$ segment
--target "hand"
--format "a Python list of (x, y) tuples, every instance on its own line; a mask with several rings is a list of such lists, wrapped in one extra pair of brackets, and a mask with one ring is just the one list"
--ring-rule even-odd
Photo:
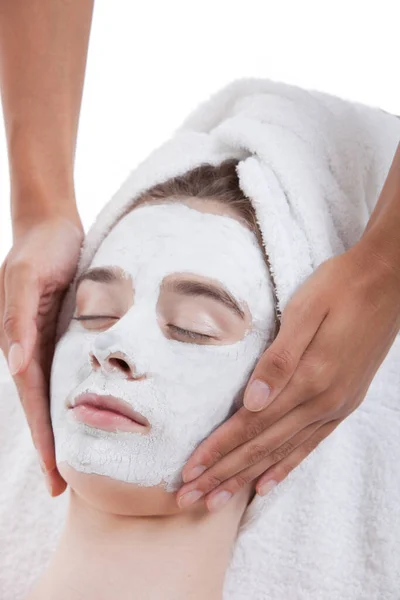
[(50, 418), (48, 385), (52, 358), (54, 351), (54, 340), (57, 317), (63, 294), (75, 272), (84, 230), (78, 217), (49, 216), (35, 221), (14, 224), (14, 244), (0, 269), (0, 346), (8, 359), (10, 370), (14, 378), (31, 433), (51, 495), (57, 496), (65, 490), (66, 484), (56, 468), (54, 441)]
[(279, 483), (351, 413), (360, 405), (376, 372), (387, 354), (400, 328), (400, 287), (399, 274), (368, 246), (361, 241), (349, 250), (322, 263), (296, 291), (283, 311), (280, 330), (277, 337), (260, 358), (245, 390), (243, 407), (199, 445), (183, 469), (182, 476), (185, 483), (177, 493), (178, 506), (185, 507), (204, 495), (208, 510), (219, 510), (241, 487), (257, 479), (256, 490), (261, 496)]

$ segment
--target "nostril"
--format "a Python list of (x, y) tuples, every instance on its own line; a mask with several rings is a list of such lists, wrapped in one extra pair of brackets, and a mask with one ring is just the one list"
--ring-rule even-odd
[(108, 360), (109, 364), (121, 370), (126, 373), (130, 373), (130, 368), (127, 362), (122, 359), (113, 357)]
[(101, 366), (100, 363), (97, 358), (93, 355), (90, 356), (90, 361), (92, 365), (93, 368), (96, 369), (100, 367)]

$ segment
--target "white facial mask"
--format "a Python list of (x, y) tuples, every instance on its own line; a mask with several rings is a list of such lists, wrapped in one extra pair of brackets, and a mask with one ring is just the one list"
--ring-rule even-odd
[[(57, 463), (64, 461), (78, 471), (102, 475), (143, 486), (163, 485), (169, 492), (178, 489), (181, 484), (181, 469), (198, 444), (231, 414), (235, 400), (239, 398), (257, 360), (267, 344), (271, 342), (274, 328), (274, 300), (268, 271), (254, 234), (233, 218), (200, 212), (178, 202), (145, 206), (133, 210), (117, 224), (100, 246), (90, 267), (118, 266), (132, 277), (135, 292), (133, 305), (117, 323), (105, 332), (86, 331), (79, 323), (73, 322), (58, 344), (54, 358), (51, 382), (51, 414), (55, 438)], [(189, 273), (211, 278), (219, 282), (238, 302), (247, 304), (252, 318), (251, 328), (239, 342), (226, 345), (198, 345), (165, 338), (157, 320), (156, 307), (163, 278), (174, 273)], [(149, 434), (101, 431), (67, 417), (66, 397), (75, 397), (85, 392), (120, 397), (149, 420), (151, 428)], [(105, 373), (93, 370), (89, 358), (90, 351), (101, 361), (115, 351), (123, 352), (135, 366), (137, 374), (146, 374), (146, 379), (131, 382), (120, 373)]]

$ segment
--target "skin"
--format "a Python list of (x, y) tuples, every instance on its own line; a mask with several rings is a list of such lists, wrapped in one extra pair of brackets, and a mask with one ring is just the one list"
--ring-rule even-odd
[[(217, 345), (234, 343), (242, 339), (246, 331), (250, 326), (250, 316), (246, 307), (243, 317), (232, 311), (220, 302), (210, 297), (198, 295), (188, 295), (175, 289), (181, 282), (192, 281), (201, 283), (222, 290), (220, 285), (206, 277), (191, 274), (189, 279), (186, 274), (172, 274), (164, 279), (158, 302), (158, 311), (161, 329), (167, 338), (185, 342), (193, 341), (197, 344), (206, 345)], [(77, 295), (75, 317), (89, 331), (105, 331), (114, 325), (131, 307), (133, 303), (132, 284), (129, 277), (118, 269), (114, 268), (110, 271), (115, 274), (116, 279), (109, 283), (87, 279), (83, 279), (77, 290)], [(211, 337), (205, 340), (194, 337), (195, 333), (190, 330), (191, 336), (186, 335), (184, 325), (188, 328), (193, 321), (197, 324), (195, 328), (201, 336), (207, 333), (218, 335), (218, 339)], [(211, 331), (204, 320), (206, 314), (210, 315), (218, 325)], [(100, 270), (95, 268), (90, 270), (84, 275), (92, 277)]]
[[(222, 346), (234, 344), (243, 339), (252, 326), (252, 316), (246, 303), (234, 298), (223, 286), (220, 280), (201, 275), (196, 272), (174, 272), (166, 274), (163, 278), (156, 304), (158, 327), (165, 338), (193, 346)], [(96, 263), (80, 276), (77, 283), (75, 310), (70, 327), (82, 336), (86, 330), (92, 333), (108, 332), (132, 309), (135, 313), (135, 284), (128, 272), (114, 264), (113, 259), (109, 258)], [(115, 379), (124, 374), (121, 363), (133, 379), (137, 368), (135, 354), (123, 354), (123, 346), (116, 346), (106, 359), (92, 350), (88, 361), (92, 372), (113, 378), (113, 368), (121, 371), (114, 374)], [(211, 200), (206, 201), (193, 198), (178, 201), (200, 212), (229, 216), (241, 221), (230, 208)], [(151, 505), (154, 498), (154, 489), (136, 491), (135, 497), (144, 496), (147, 506)], [(164, 508), (164, 512), (173, 508), (178, 511), (174, 496), (170, 493), (164, 493), (165, 499), (169, 503)], [(52, 399), (58, 406), (65, 401), (66, 395), (72, 393), (71, 389), (62, 388), (63, 396), (55, 394)], [(58, 464), (60, 472), (66, 481), (70, 481), (70, 469), (67, 464)], [(93, 502), (104, 496), (104, 491), (92, 487), (84, 494), (93, 493)], [(79, 492), (80, 476), (74, 476), (74, 489)], [(229, 397), (225, 401), (227, 410), (234, 399)], [(58, 373), (63, 372), (62, 361), (57, 363)], [(141, 270), (146, 271), (146, 263), (142, 259)], [(125, 319), (124, 334), (128, 331)], [(146, 371), (140, 376), (146, 380)], [(189, 282), (196, 286), (186, 287)], [(156, 204), (160, 202), (154, 201), (146, 204)], [(184, 353), (188, 347), (181, 346)], [(81, 364), (88, 359), (83, 356)], [(156, 500), (159, 507), (161, 497)], [(213, 294), (206, 295), (207, 289)], [(52, 382), (56, 386), (61, 382)], [(83, 482), (86, 476), (82, 472)], [(174, 199), (167, 199), (171, 204)], [(262, 274), (267, 276), (263, 269)]]
[(93, 0), (66, 1), (60, 0), (0, 0), (0, 82), (9, 156), (13, 245), (0, 270), (0, 345), (8, 361), (18, 389), (24, 411), (49, 485), (54, 495), (62, 493), (66, 486), (56, 469), (53, 435), (50, 422), (48, 392), (49, 369), (54, 351), (55, 323), (62, 295), (74, 275), (84, 230), (76, 207), (73, 176), (76, 140), (93, 6)]
[[(84, 490), (79, 494), (71, 490), (68, 515), (57, 547), (45, 572), (28, 595), (26, 600), (98, 600), (144, 598), (148, 600), (221, 600), (223, 583), (240, 520), (247, 503), (248, 494), (243, 490), (227, 508), (217, 514), (211, 514), (200, 503), (188, 511), (175, 510), (175, 514), (156, 516), (137, 516), (130, 514), (118, 514), (109, 508), (102, 510), (92, 505), (84, 495)], [(97, 483), (101, 487), (101, 476), (85, 475), (88, 489)], [(119, 488), (131, 488), (132, 485), (114, 481), (114, 491), (107, 495), (119, 495)], [(133, 497), (131, 489), (128, 494)]]
[[(220, 508), (240, 489), (250, 481), (257, 480), (256, 489), (261, 496), (284, 479), (305, 458), (350, 414), (361, 404), (377, 371), (387, 354), (400, 328), (400, 165), (400, 150), (399, 146), (377, 203), (361, 239), (349, 250), (324, 262), (297, 290), (283, 312), (281, 327), (277, 337), (261, 357), (245, 391), (244, 406), (197, 448), (183, 470), (184, 485), (176, 495), (180, 506), (189, 506), (192, 498), (187, 495), (195, 490), (211, 511)], [(257, 380), (271, 389), (269, 397), (261, 386), (261, 394), (254, 394), (252, 384)]]
[[(348, 251), (323, 263), (296, 292), (282, 315), (282, 326), (276, 339), (258, 363), (246, 391), (243, 409), (217, 430), (198, 448), (186, 465), (183, 476), (190, 483), (181, 489), (178, 500), (191, 490), (198, 489), (206, 498), (209, 509), (218, 490), (233, 493), (250, 479), (257, 479), (257, 491), (262, 494), (266, 483), (283, 479), (345, 418), (361, 403), (376, 372), (388, 352), (399, 329), (400, 249), (400, 153), (398, 149), (380, 197), (361, 240)], [(74, 273), (82, 236), (82, 228), (76, 209), (73, 187), (73, 162), (93, 0), (65, 3), (60, 0), (0, 0), (0, 79), (10, 162), (14, 245), (0, 271), (0, 313), (3, 317), (0, 344), (9, 361), (36, 446), (49, 479), (50, 494), (59, 495), (66, 486), (55, 467), (54, 442), (49, 418), (48, 369), (54, 350), (53, 333), (61, 295)], [(257, 400), (249, 386), (256, 380), (268, 385), (271, 394), (261, 391)]]
[[(129, 600), (133, 597), (159, 600), (217, 600), (222, 597), (224, 581), (240, 521), (253, 491), (251, 485), (246, 486), (224, 510), (210, 515), (203, 501), (185, 511), (178, 508), (174, 493), (167, 492), (163, 486), (143, 487), (102, 476), (82, 473), (62, 462), (60, 469), (71, 490), (68, 514), (58, 545), (45, 572), (36, 583), (26, 600), (81, 600), (104, 600), (114, 597), (120, 600)], [(182, 343), (224, 345), (241, 340), (251, 324), (251, 315), (246, 309), (241, 316), (217, 297), (187, 295), (183, 289), (173, 284), (188, 280), (188, 274), (175, 272), (164, 278), (157, 304), (158, 323), (164, 336)], [(134, 306), (134, 291), (131, 278), (119, 267), (106, 268), (94, 267), (83, 274), (77, 289), (74, 318), (79, 320), (79, 326), (98, 332), (108, 330)], [(105, 374), (119, 369), (125, 377), (128, 369), (135, 370), (134, 362), (118, 351), (110, 354), (98, 361), (91, 356), (94, 370), (101, 369)], [(230, 210), (214, 202), (187, 199), (184, 203), (205, 213), (226, 214)], [(222, 284), (207, 277), (190, 274), (190, 279), (223, 291)], [(209, 339), (194, 338), (195, 332), (206, 332), (210, 318), (213, 323), (214, 337)], [(190, 335), (184, 333), (187, 326)]]

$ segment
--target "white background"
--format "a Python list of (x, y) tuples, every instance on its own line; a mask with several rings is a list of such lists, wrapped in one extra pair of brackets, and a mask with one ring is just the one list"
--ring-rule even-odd
[[(360, 1), (253, 0), (203, 0), (196, 2), (185, 0), (96, 0), (95, 5), (78, 140), (75, 175), (78, 205), (86, 230), (102, 206), (115, 191), (131, 169), (176, 129), (187, 114), (201, 101), (233, 79), (245, 76), (265, 77), (331, 93), (379, 107), (400, 115), (399, 8), (398, 0)], [(9, 212), (9, 189), (5, 139), (1, 119), (0, 140), (0, 260), (4, 257), (11, 243)]]

